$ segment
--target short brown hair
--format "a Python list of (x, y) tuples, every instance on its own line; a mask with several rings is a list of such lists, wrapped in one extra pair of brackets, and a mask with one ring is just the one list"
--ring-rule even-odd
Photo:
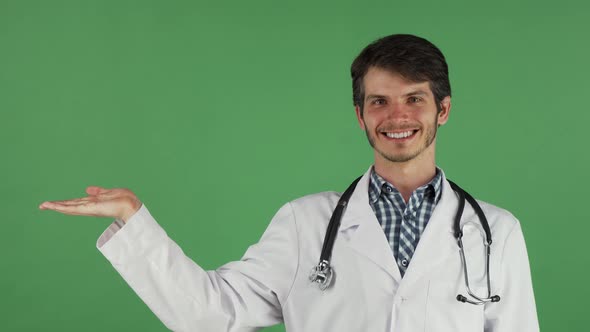
[(451, 96), (451, 89), (448, 74), (448, 67), (443, 54), (434, 44), (423, 38), (408, 34), (393, 34), (379, 39), (366, 46), (351, 64), (351, 72), (353, 91), (353, 102), (355, 106), (359, 106), (362, 114), (364, 103), (364, 90), (363, 79), (370, 67), (376, 67), (392, 71), (413, 82), (421, 82), (428, 81), (436, 103), (437, 108), (440, 112), (440, 102), (447, 96)]

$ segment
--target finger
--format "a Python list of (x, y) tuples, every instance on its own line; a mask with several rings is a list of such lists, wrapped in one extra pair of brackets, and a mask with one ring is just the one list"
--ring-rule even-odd
[(85, 197), (73, 199), (65, 200), (48, 201), (48, 202), (57, 204), (68, 205), (75, 205), (91, 201), (95, 201), (97, 199), (96, 198), (91, 196), (89, 197)]
[(41, 209), (52, 209), (57, 206), (74, 206), (84, 204), (95, 201), (95, 199), (91, 197), (86, 197), (82, 198), (69, 200), (55, 201), (47, 201), (42, 203), (39, 207)]
[(46, 205), (47, 208), (61, 213), (72, 215), (79, 215), (94, 216), (98, 216), (94, 210), (94, 204), (65, 205), (61, 204), (55, 204), (49, 203), (51, 204)]

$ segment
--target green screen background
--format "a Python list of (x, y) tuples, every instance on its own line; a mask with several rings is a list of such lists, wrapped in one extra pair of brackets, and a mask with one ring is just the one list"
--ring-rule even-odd
[[(543, 331), (584, 330), (587, 326), (583, 304), (590, 296), (587, 280), (589, 267), (587, 238), (590, 231), (587, 218), (588, 112), (589, 6), (571, 3), (453, 2), (296, 2), (264, 1), (224, 3), (215, 1), (0, 1), (0, 66), (1, 222), (0, 331), (166, 331), (163, 325), (95, 248), (96, 240), (113, 219), (72, 216), (37, 209), (41, 201), (83, 197), (87, 185), (131, 188), (175, 241), (199, 264), (209, 270), (241, 257), (248, 246), (256, 242), (279, 207), (287, 201), (317, 191), (342, 190), (372, 163), (372, 154), (363, 132), (358, 128), (351, 99), (350, 63), (366, 44), (390, 33), (413, 33), (429, 39), (443, 51), (449, 64), (453, 104), (449, 123), (438, 132), (437, 163), (451, 177), (477, 197), (512, 211), (521, 221), (527, 242), (540, 323)], [(284, 331), (282, 325), (264, 331)]]

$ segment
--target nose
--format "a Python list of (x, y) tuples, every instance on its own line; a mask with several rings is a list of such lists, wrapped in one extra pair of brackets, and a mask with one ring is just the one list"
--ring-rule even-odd
[(410, 109), (407, 105), (397, 102), (393, 103), (392, 101), (387, 109), (387, 118), (389, 119), (393, 119), (402, 120), (409, 119), (410, 115)]

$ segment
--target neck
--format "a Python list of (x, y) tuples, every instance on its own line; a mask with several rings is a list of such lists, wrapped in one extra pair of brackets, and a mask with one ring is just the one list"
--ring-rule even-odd
[(426, 153), (406, 162), (392, 162), (379, 155), (375, 155), (375, 172), (393, 185), (401, 194), (407, 204), (411, 195), (417, 188), (426, 184), (432, 180), (436, 174), (436, 168), (434, 158), (434, 153)]

